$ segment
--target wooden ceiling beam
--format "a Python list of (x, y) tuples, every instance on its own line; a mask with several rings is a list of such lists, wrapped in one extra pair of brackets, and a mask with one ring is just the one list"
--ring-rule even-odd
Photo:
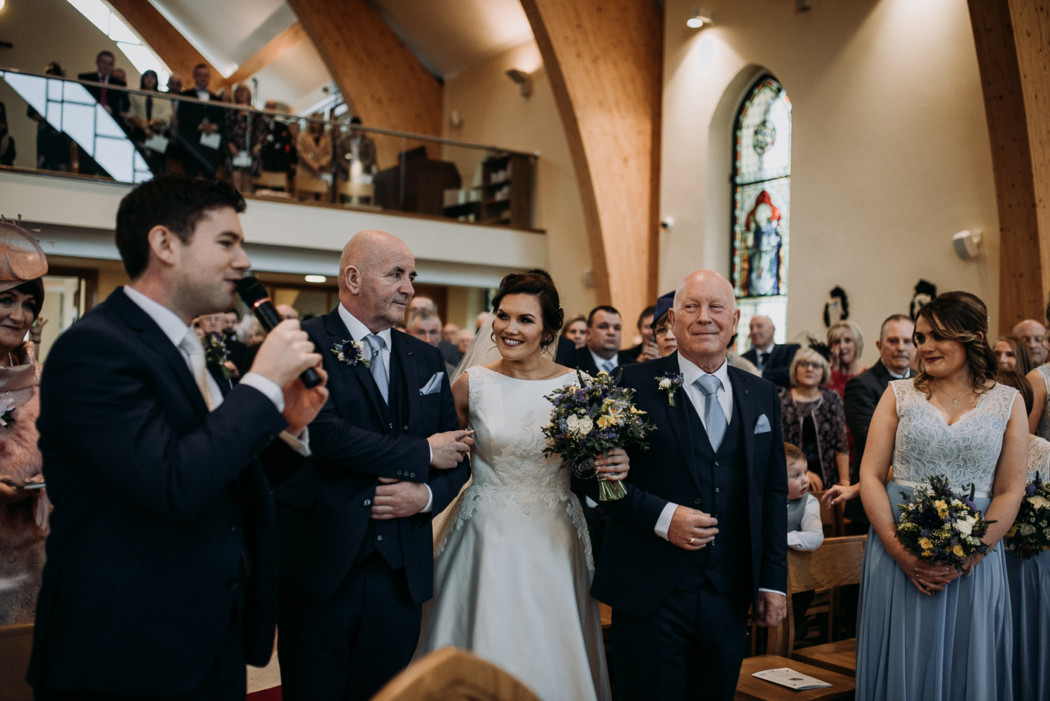
[(658, 267), (658, 200), (663, 37), (663, 10), (650, 0), (521, 0), (547, 69), (574, 161), (588, 233), (598, 303), (616, 305), (630, 330), (642, 308), (655, 302)]
[(151, 3), (141, 0), (108, 0), (109, 4), (173, 72), (179, 74), (183, 79), (185, 87), (191, 87), (193, 83), (192, 75), (193, 67), (202, 63), (207, 64), (211, 72), (214, 86), (216, 80), (221, 80), (221, 74)]
[[(435, 136), (442, 135), (443, 86), (398, 38), (378, 13), (363, 0), (288, 0), (290, 5), (317, 49), (346, 100), (365, 123), (391, 129)], [(388, 155), (380, 143), (380, 156), (385, 159)]]
[(1024, 318), (1043, 320), (1050, 287), (1050, 182), (1050, 64), (1047, 60), (1047, 48), (1050, 44), (1050, 0), (968, 0), (982, 85), (990, 139), (1000, 227), (998, 333), (1009, 334), (1015, 323)]
[(239, 82), (245, 82), (261, 70), (277, 59), (288, 49), (303, 41), (310, 41), (301, 22), (297, 21), (272, 39), (257, 52), (239, 66), (235, 72), (225, 80), (226, 87), (230, 87)]

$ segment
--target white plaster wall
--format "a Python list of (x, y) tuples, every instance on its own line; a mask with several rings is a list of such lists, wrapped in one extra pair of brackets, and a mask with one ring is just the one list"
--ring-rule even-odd
[[(546, 230), (547, 269), (555, 280), (567, 316), (588, 312), (596, 303), (594, 291), (583, 283), (584, 272), (591, 269), (590, 253), (574, 166), (550, 84), (535, 42), (529, 41), (463, 71), (445, 83), (445, 134), (447, 138), (474, 143), (493, 144), (539, 154), (534, 184), (533, 226)], [(505, 74), (511, 67), (533, 73), (533, 93), (527, 100), (519, 94), (519, 88)], [(461, 128), (452, 126), (448, 118), (452, 111), (458, 112), (463, 120)], [(470, 184), (472, 172), (463, 172), (464, 184)], [(476, 250), (465, 255), (476, 255)]]
[[(697, 32), (684, 27), (693, 0), (666, 0), (666, 16), (661, 188), (661, 213), (675, 217), (675, 229), (661, 236), (660, 289), (670, 289), (690, 270), (707, 266), (727, 274), (729, 265), (731, 138), (733, 114), (752, 79), (767, 70), (783, 83), (793, 103), (792, 211), (787, 338), (824, 333), (822, 311), (829, 289), (840, 284), (848, 293), (852, 317), (866, 332), (865, 365), (878, 358), (874, 343), (881, 320), (892, 312), (905, 311), (917, 279), (930, 279), (940, 290), (965, 289), (980, 295), (992, 310), (997, 309), (998, 225), (989, 141), (973, 39), (966, 3), (953, 0), (814, 0), (811, 12), (801, 12), (788, 0), (710, 0), (703, 5), (714, 13), (717, 25)], [(963, 262), (952, 252), (951, 235), (962, 228), (984, 230), (984, 247), (977, 261)]]

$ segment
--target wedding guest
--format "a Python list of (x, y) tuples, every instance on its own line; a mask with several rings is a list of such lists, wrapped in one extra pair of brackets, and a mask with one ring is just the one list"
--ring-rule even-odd
[[(797, 446), (786, 442), (784, 446), (786, 459), (788, 491), (787, 498), (787, 540), (789, 548), (800, 551), (816, 550), (824, 541), (823, 527), (820, 514), (820, 504), (810, 492), (807, 462), (805, 455)], [(792, 592), (793, 618), (795, 622), (795, 640), (804, 639), (807, 633), (806, 613), (815, 595), (815, 590)]]
[[(996, 361), (987, 342), (988, 311), (982, 300), (966, 292), (945, 292), (918, 311), (914, 336), (922, 368), (914, 380), (895, 380), (880, 401), (873, 417), (861, 468), (860, 491), (872, 528), (864, 554), (857, 637), (857, 697), (874, 701), (904, 699), (999, 699), (1011, 697), (1011, 627), (1005, 563), (1000, 540), (1013, 523), (1023, 493), (1028, 442), (1023, 402), (1016, 390), (995, 383)], [(968, 576), (951, 566), (918, 558), (896, 538), (899, 505), (911, 495), (920, 481), (936, 476), (945, 477), (954, 492), (969, 495), (991, 523), (981, 540), (989, 547), (987, 554), (970, 556), (963, 567)], [(893, 480), (886, 482), (892, 464)]]
[[(104, 110), (118, 119), (118, 115), (125, 110), (123, 103), (127, 96), (118, 90), (113, 90), (107, 87), (111, 85), (119, 88), (126, 87), (126, 83), (113, 75), (115, 60), (113, 53), (107, 50), (101, 50), (96, 57), (96, 70), (78, 74), (77, 79), (85, 82), (84, 87)], [(78, 172), (88, 175), (108, 175), (88, 153), (78, 146)]]
[(763, 377), (784, 388), (790, 387), (791, 381), (789, 369), (793, 358), (800, 346), (796, 344), (778, 344), (774, 342), (775, 327), (771, 318), (763, 315), (755, 315), (749, 323), (749, 329), (752, 348), (744, 353), (743, 357), (755, 365), (761, 372)]
[(782, 394), (782, 417), (785, 440), (799, 446), (806, 455), (814, 489), (820, 491), (833, 484), (849, 485), (849, 449), (842, 400), (836, 392), (826, 388), (830, 373), (828, 362), (818, 351), (804, 347), (796, 353), (790, 367), (791, 389)]
[(644, 309), (639, 316), (637, 323), (637, 329), (641, 339), (638, 344), (628, 349), (624, 352), (631, 354), (636, 362), (641, 362), (658, 357), (657, 347), (653, 335), (653, 330), (652, 325), (654, 318), (655, 306), (649, 306)]
[(468, 329), (462, 329), (457, 336), (457, 348), (461, 355), (465, 354), (472, 342), (476, 334)]
[(654, 315), (652, 323), (653, 329), (653, 336), (657, 346), (657, 357), (666, 357), (677, 349), (677, 344), (670, 318), (669, 312), (673, 305), (674, 291), (660, 296), (654, 308)]
[(1043, 339), (1047, 331), (1046, 327), (1038, 321), (1033, 319), (1026, 319), (1014, 325), (1011, 335), (1028, 348), (1033, 367), (1038, 367), (1047, 362), (1047, 350), (1043, 343)]
[(830, 350), (830, 362), (831, 374), (828, 383), (828, 388), (833, 390), (839, 394), (840, 398), (844, 397), (845, 387), (848, 380), (864, 371), (860, 361), (863, 351), (863, 337), (860, 327), (855, 322), (848, 320), (842, 320), (829, 327), (826, 337), (828, 346)]
[(583, 348), (586, 344), (586, 330), (587, 326), (586, 317), (581, 314), (565, 322), (561, 335), (571, 341), (577, 349)]
[[(885, 319), (880, 328), (880, 338), (875, 342), (881, 357), (873, 366), (848, 381), (845, 389), (844, 408), (847, 426), (854, 440), (850, 469), (850, 485), (859, 485), (860, 468), (868, 436), (869, 426), (877, 405), (892, 380), (909, 378), (914, 375), (911, 367), (915, 360), (914, 323), (908, 315), (894, 314)], [(862, 532), (866, 532), (869, 525), (862, 506), (859, 502), (849, 502), (850, 496), (847, 500), (844, 515)], [(827, 485), (826, 492), (835, 489), (836, 485)], [(837, 498), (832, 494), (829, 501)]]
[(1027, 375), (1034, 367), (1027, 347), (1013, 337), (1002, 336), (998, 338), (992, 349), (997, 359), (999, 367), (1006, 370), (1016, 370), (1023, 376)]
[(36, 422), (39, 412), (39, 373), (34, 344), (24, 340), (39, 313), (45, 297), (42, 277), (47, 271), (47, 263), (38, 243), (23, 228), (5, 220), (0, 226), (6, 246), (0, 249), (0, 625), (32, 622), (45, 558), (45, 537), (47, 533), (50, 504), (44, 490), (30, 487), (35, 483), (43, 483)]
[[(234, 187), (243, 193), (251, 193), (253, 178), (260, 173), (260, 152), (267, 130), (264, 116), (260, 113), (252, 110), (226, 109), (224, 113), (224, 123), (223, 134), (225, 146), (225, 166)], [(252, 104), (251, 90), (243, 83), (238, 83), (233, 86), (232, 95), (234, 104), (250, 108)]]
[[(335, 161), (336, 170), (339, 180), (352, 183), (371, 183), (374, 175), (377, 170), (377, 151), (374, 139), (358, 128), (363, 123), (358, 116), (351, 117), (349, 131), (339, 138), (336, 144)], [(367, 198), (354, 196), (355, 203)]]
[(446, 323), (442, 328), (442, 337), (439, 346), (446, 363), (454, 367), (458, 364), (462, 356), (455, 341), (460, 330), (458, 326), (451, 323)]
[(572, 366), (594, 376), (603, 371), (611, 374), (619, 366), (634, 363), (633, 359), (626, 351), (620, 351), (622, 336), (622, 325), (621, 316), (617, 309), (607, 304), (593, 308), (588, 316), (584, 347), (576, 349), (570, 360)]
[[(133, 94), (129, 96), (130, 104), (128, 119), (134, 125), (133, 138), (154, 175), (164, 171), (166, 160), (166, 145), (162, 150), (149, 142), (155, 136), (168, 137), (170, 123), (173, 111), (171, 100), (150, 95)], [(156, 71), (148, 70), (142, 74), (140, 81), (140, 90), (159, 93), (158, 77)]]
[(407, 333), (437, 348), (441, 338), (441, 321), (439, 316), (428, 308), (420, 308), (410, 312), (407, 327)]
[[(1050, 649), (1050, 550), (1045, 550), (1028, 559), (1021, 558), (1014, 549), (1006, 549), (1006, 562), (1014, 636), (1013, 666), (1014, 699), (1050, 699), (1050, 665), (1047, 660)], [(1050, 479), (1050, 441), (1029, 434), (1029, 444), (1026, 483), (1030, 484), (1038, 477), (1044, 482)], [(1032, 389), (1027, 379), (1016, 370), (1000, 368), (997, 375), (998, 382), (1018, 390), (1030, 412), (1033, 404)]]
[(322, 114), (314, 113), (308, 122), (306, 131), (301, 132), (296, 141), (298, 157), (297, 178), (305, 178), (315, 180), (322, 179), (325, 174), (330, 175), (332, 156), (332, 141), (326, 130)]
[(223, 122), (223, 110), (214, 104), (219, 102), (218, 96), (209, 90), (210, 78), (210, 70), (207, 64), (202, 63), (195, 66), (193, 70), (194, 86), (183, 91), (180, 95), (192, 99), (179, 101), (176, 113), (177, 129), (184, 174), (193, 177), (201, 175), (209, 178), (214, 177), (223, 155), (220, 150), (221, 138), (215, 139)]
[(254, 348), (261, 344), (266, 336), (266, 331), (258, 320), (254, 316), (246, 317), (248, 323), (245, 332), (245, 342), (249, 349)]
[[(38, 169), (67, 172), (70, 170), (71, 156), (70, 149), (72, 142), (68, 136), (56, 129), (37, 111), (31, 105), (27, 107), (27, 116), (37, 122), (37, 135), (36, 140)], [(44, 74), (59, 77), (64, 77), (65, 73), (60, 64), (53, 61), (45, 67)]]

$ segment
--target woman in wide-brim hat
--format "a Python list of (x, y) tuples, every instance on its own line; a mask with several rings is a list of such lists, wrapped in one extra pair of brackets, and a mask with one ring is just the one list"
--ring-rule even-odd
[(26, 340), (26, 335), (39, 316), (44, 297), (43, 276), (47, 270), (47, 262), (38, 242), (17, 224), (4, 220), (0, 224), (0, 624), (32, 622), (44, 559), (44, 542), (50, 505), (43, 489), (32, 488), (32, 484), (42, 482), (42, 463), (37, 441), (36, 419), (39, 413), (38, 387), (40, 375), (33, 342)]

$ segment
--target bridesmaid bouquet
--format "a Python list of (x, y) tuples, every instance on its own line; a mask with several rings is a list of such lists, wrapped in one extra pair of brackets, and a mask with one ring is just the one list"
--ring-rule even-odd
[(902, 495), (908, 503), (900, 504), (900, 519), (895, 536), (908, 550), (926, 562), (948, 564), (961, 572), (965, 571), (964, 564), (969, 556), (987, 552), (988, 546), (979, 539), (986, 534), (989, 522), (973, 503), (973, 487), (971, 483), (969, 498), (956, 496), (950, 488), (946, 476), (932, 476), (914, 489), (913, 501), (902, 491)]
[[(645, 418), (645, 413), (633, 404), (633, 390), (617, 386), (613, 377), (603, 371), (593, 378), (586, 378), (577, 370), (578, 384), (567, 386), (544, 397), (554, 405), (549, 424), (543, 427), (542, 431), (547, 440), (544, 456), (559, 454), (563, 460), (579, 469), (593, 463), (595, 457), (610, 450), (634, 444), (645, 446), (644, 438), (654, 428)], [(617, 500), (626, 496), (626, 490), (620, 481), (607, 481), (599, 474), (599, 501)]]
[(1050, 484), (1037, 474), (1034, 480), (1026, 485), (1025, 496), (1021, 503), (1016, 520), (1006, 535), (1005, 540), (1006, 548), (1014, 551), (1020, 559), (1029, 559), (1050, 548)]

